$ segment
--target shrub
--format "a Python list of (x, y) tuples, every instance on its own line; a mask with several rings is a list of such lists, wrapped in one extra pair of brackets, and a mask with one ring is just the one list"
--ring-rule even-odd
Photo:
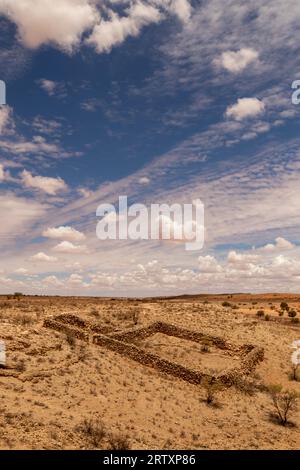
[(116, 435), (118, 436), (111, 436), (109, 439), (110, 449), (113, 450), (117, 451), (120, 450), (130, 450), (130, 445), (129, 441), (126, 437), (121, 435)]
[(20, 314), (15, 315), (13, 318), (13, 323), (18, 325), (25, 326), (29, 326), (33, 324), (34, 323), (34, 319), (33, 316), (20, 313)]
[(90, 315), (91, 315), (97, 318), (98, 317), (100, 316), (99, 311), (95, 308), (93, 307), (90, 311)]
[(201, 383), (205, 390), (205, 400), (207, 404), (207, 405), (211, 405), (215, 404), (216, 400), (216, 394), (222, 390), (222, 386), (216, 382), (215, 382), (213, 378), (207, 377)]
[(263, 317), (265, 314), (264, 310), (258, 310), (256, 314), (258, 318), (259, 317)]
[(297, 316), (297, 312), (293, 309), (288, 312), (288, 316), (291, 318), (295, 318)]
[(208, 353), (210, 351), (209, 346), (210, 345), (203, 343), (205, 344), (202, 344), (201, 348), (201, 352), (204, 353)]
[(76, 344), (76, 340), (74, 336), (70, 334), (67, 334), (66, 336), (66, 340), (70, 347), (73, 348), (74, 348)]
[(300, 322), (299, 318), (291, 318), (291, 322), (295, 324), (298, 324)]
[(77, 430), (81, 432), (84, 436), (88, 443), (92, 445), (93, 447), (98, 448), (103, 440), (106, 434), (105, 428), (103, 424), (99, 419), (95, 420), (91, 419), (87, 419), (85, 418), (82, 422), (77, 428)]
[(273, 404), (275, 411), (275, 415), (279, 423), (284, 426), (288, 423), (288, 420), (291, 413), (296, 411), (299, 397), (298, 393), (292, 390), (282, 390), (282, 386), (277, 384), (278, 385), (270, 385), (268, 388)]
[(231, 307), (231, 303), (227, 301), (224, 301), (222, 304), (223, 307)]
[(23, 297), (23, 294), (20, 292), (16, 292), (13, 294), (13, 298), (19, 300), (20, 300), (21, 297)]
[(289, 306), (288, 303), (284, 302), (281, 302), (280, 306), (282, 310), (288, 311), (289, 310)]
[(22, 372), (21, 373), (26, 371), (26, 365), (25, 360), (21, 359), (23, 360), (21, 360), (16, 364), (15, 368), (18, 372)]
[(284, 311), (281, 310), (279, 313), (279, 315), (281, 318), (284, 314)]
[(270, 317), (271, 318), (269, 314), (266, 314), (265, 317), (265, 321), (270, 321)]

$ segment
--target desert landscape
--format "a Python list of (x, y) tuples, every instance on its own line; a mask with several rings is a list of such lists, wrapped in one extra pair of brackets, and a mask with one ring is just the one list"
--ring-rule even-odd
[[(0, 340), (6, 344), (6, 365), (0, 369), (1, 412), (0, 417), (0, 449), (111, 449), (115, 450), (154, 449), (298, 449), (300, 442), (300, 414), (297, 410), (298, 395), (300, 391), (300, 373), (291, 361), (292, 343), (300, 338), (300, 295), (265, 294), (237, 294), (185, 296), (168, 298), (127, 299), (123, 298), (53, 297), (26, 296), (17, 293), (0, 298)], [(285, 423), (278, 411), (282, 411), (288, 397), (290, 401)]]

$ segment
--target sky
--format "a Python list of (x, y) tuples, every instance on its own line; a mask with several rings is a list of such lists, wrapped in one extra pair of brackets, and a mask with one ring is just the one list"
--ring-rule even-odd
[[(109, 296), (146, 296), (212, 292), (300, 292), (300, 106), (292, 103), (292, 83), (300, 78), (299, 32), (300, 4), (298, 0), (247, 1), (230, 0), (0, 0), (0, 79), (6, 82), (8, 103), (0, 107), (0, 294), (10, 293)], [(96, 235), (98, 204), (117, 204), (120, 195), (127, 195), (130, 204), (175, 203), (182, 204), (201, 199), (205, 208), (205, 242), (202, 250), (186, 251), (184, 243), (172, 240), (99, 240)]]

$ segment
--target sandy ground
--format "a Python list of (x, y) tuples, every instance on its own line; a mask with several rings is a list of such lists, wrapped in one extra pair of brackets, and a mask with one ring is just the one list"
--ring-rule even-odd
[[(300, 392), (300, 369), (298, 382), (290, 379), (292, 342), (300, 339), (300, 326), (289, 318), (286, 312), (280, 317), (280, 302), (285, 301), (300, 315), (300, 296), (267, 295), (254, 296), (244, 294), (233, 296), (198, 296), (169, 299), (149, 299), (143, 300), (41, 297), (0, 298), (0, 339), (7, 343), (7, 368), (0, 371), (0, 449), (86, 449), (90, 448), (111, 449), (116, 447), (138, 449), (300, 449), (300, 410), (291, 414), (292, 425), (281, 426), (269, 417), (274, 408), (269, 394), (258, 388), (252, 395), (244, 394), (233, 387), (219, 391), (214, 406), (206, 404), (204, 387), (192, 385), (144, 366), (99, 346), (85, 343), (44, 327), (44, 319), (61, 314), (73, 314), (116, 331), (132, 329), (136, 320), (139, 328), (160, 320), (223, 338), (238, 345), (248, 343), (265, 348), (265, 359), (257, 367), (251, 379), (259, 385), (282, 384), (284, 388)], [(164, 358), (197, 370), (225, 370), (236, 365), (237, 358), (211, 348), (204, 352), (193, 342), (157, 334), (140, 342), (139, 346)], [(268, 317), (256, 317), (257, 310), (263, 310)], [(222, 306), (225, 301), (231, 305)]]

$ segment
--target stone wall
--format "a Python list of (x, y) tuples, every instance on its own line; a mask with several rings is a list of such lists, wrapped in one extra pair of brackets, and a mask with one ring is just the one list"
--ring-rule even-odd
[(71, 336), (83, 341), (88, 342), (89, 342), (89, 334), (86, 332), (59, 322), (51, 319), (46, 319), (44, 322), (44, 326), (48, 328), (50, 328), (63, 333), (69, 336)]
[[(238, 346), (230, 343), (221, 338), (189, 330), (173, 325), (161, 322), (157, 322), (143, 328), (138, 328), (128, 331), (106, 335), (101, 330), (99, 334), (92, 334), (96, 331), (91, 324), (73, 315), (58, 316), (53, 319), (45, 319), (44, 326), (75, 337), (88, 343), (91, 336), (93, 344), (106, 348), (145, 366), (153, 368), (161, 372), (183, 380), (195, 385), (200, 385), (204, 378), (219, 382), (225, 386), (229, 387), (236, 384), (242, 377), (251, 373), (259, 362), (263, 360), (264, 356), (264, 352), (263, 348), (254, 347), (253, 345), (246, 345)], [(221, 374), (214, 376), (190, 369), (162, 358), (155, 354), (146, 351), (133, 344), (133, 341), (144, 339), (156, 333), (161, 333), (166, 335), (180, 338), (198, 343), (210, 343), (222, 350), (231, 351), (240, 355), (242, 364), (238, 367), (229, 371), (225, 374)]]
[(204, 377), (211, 377), (207, 374), (206, 374), (186, 368), (185, 367), (167, 360), (163, 359), (156, 355), (145, 351), (132, 344), (119, 341), (110, 337), (99, 335), (95, 335), (93, 338), (93, 343), (97, 345), (111, 350), (119, 354), (135, 361), (145, 366), (151, 367), (159, 371), (186, 381), (193, 384), (198, 385), (200, 384)]

